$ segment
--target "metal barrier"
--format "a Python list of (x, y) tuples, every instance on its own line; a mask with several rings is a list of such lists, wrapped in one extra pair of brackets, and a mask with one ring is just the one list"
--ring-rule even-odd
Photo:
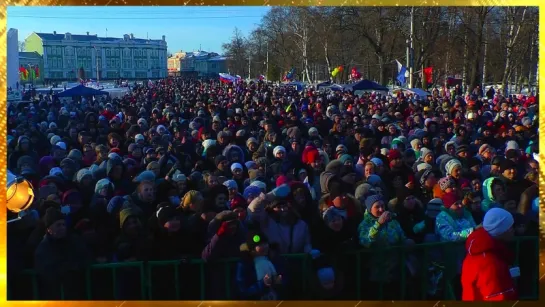
[[(355, 263), (349, 265), (356, 269), (350, 273), (355, 274), (355, 297), (346, 298), (361, 300), (364, 287), (365, 269), (361, 266), (372, 257), (376, 259), (388, 259), (384, 256), (389, 253), (398, 257), (402, 260), (398, 263), (404, 264), (408, 255), (418, 256), (420, 267), (419, 273), (420, 283), (420, 295), (418, 299), (428, 299), (428, 276), (427, 271), (434, 252), (440, 252), (442, 265), (444, 269), (444, 286), (442, 299), (449, 300), (455, 300), (453, 281), (457, 274), (457, 270), (461, 259), (456, 254), (462, 247), (465, 242), (444, 242), (440, 243), (427, 243), (415, 245), (411, 247), (397, 246), (385, 248), (370, 248), (344, 252), (337, 256), (350, 257), (355, 257)], [(156, 269), (163, 268), (172, 268), (174, 299), (182, 299), (182, 292), (180, 288), (182, 268), (181, 266), (198, 266), (200, 300), (206, 300), (206, 268), (208, 264), (201, 259), (180, 259), (182, 260), (114, 263), (93, 265), (85, 271), (85, 297), (90, 300), (94, 299), (93, 292), (93, 285), (102, 284), (105, 280), (93, 280), (92, 273), (101, 270), (111, 270), (111, 278), (113, 299), (119, 299), (119, 270), (138, 270), (140, 278), (140, 300), (165, 299), (153, 296), (154, 282), (153, 274)], [(521, 299), (538, 299), (538, 278), (539, 270), (538, 261), (539, 241), (538, 237), (517, 237), (514, 242), (515, 252), (515, 265), (519, 265), (521, 242), (534, 242), (536, 254), (535, 274), (532, 278), (533, 282), (532, 293), (527, 297), (521, 297)], [(302, 261), (302, 267), (299, 286), (304, 295), (308, 294), (308, 281), (311, 275), (309, 266), (311, 258), (308, 254), (290, 254), (283, 257)], [(214, 260), (215, 265), (220, 264), (224, 266), (225, 290), (225, 299), (234, 299), (231, 291), (234, 279), (231, 273), (231, 266), (239, 262), (238, 258)], [(27, 270), (22, 273), (32, 278), (32, 300), (40, 300), (38, 276), (33, 270)], [(406, 299), (407, 283), (407, 271), (403, 266), (400, 270), (400, 300)], [(378, 296), (379, 301), (384, 297), (384, 282), (380, 281)], [(60, 299), (65, 300), (65, 287), (61, 284), (60, 291)], [(333, 262), (338, 263), (341, 259), (335, 257)], [(188, 276), (193, 280), (195, 280), (195, 276)], [(13, 289), (10, 285), (9, 292)]]

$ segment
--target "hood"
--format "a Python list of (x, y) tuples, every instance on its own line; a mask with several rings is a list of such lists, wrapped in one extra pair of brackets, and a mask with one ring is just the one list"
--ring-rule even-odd
[(339, 160), (334, 160), (330, 162), (329, 162), (326, 167), (325, 170), (327, 172), (335, 173), (335, 174), (339, 173), (341, 167), (342, 167), (343, 164), (344, 163)]
[(222, 153), (224, 157), (225, 156), (230, 162), (230, 152), (234, 150), (235, 151), (237, 151), (239, 155), (239, 159), (238, 163), (240, 163), (243, 165), (245, 162), (244, 156), (245, 157), (243, 150), (238, 146), (236, 145), (229, 145), (227, 146), (226, 146)]
[(125, 166), (121, 160), (117, 159), (109, 159), (107, 162), (106, 167), (106, 171), (107, 177), (110, 177), (110, 174), (114, 167), (117, 166), (121, 166), (123, 171), (122, 171), (124, 174), (125, 170)]
[(335, 174), (331, 172), (327, 172), (327, 171), (321, 174), (320, 175), (320, 182), (321, 192), (322, 194), (326, 194), (329, 193), (329, 187), (328, 189), (329, 183), (335, 176)]
[(484, 228), (479, 228), (472, 233), (467, 239), (465, 245), (466, 250), (469, 256), (475, 256), (482, 255), (486, 258), (486, 253), (492, 253), (507, 261), (508, 263), (512, 263), (513, 259), (513, 254), (506, 246), (503, 242), (495, 239), (488, 234)]
[(485, 200), (493, 202), (495, 201), (492, 191), (492, 182), (493, 184), (494, 180), (498, 180), (497, 178), (493, 177), (489, 178), (487, 178), (483, 183), (482, 187), (483, 191), (483, 195), (484, 199)]

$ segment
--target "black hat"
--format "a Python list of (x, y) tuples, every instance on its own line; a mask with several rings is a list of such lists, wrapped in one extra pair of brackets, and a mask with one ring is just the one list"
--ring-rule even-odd
[(463, 152), (469, 152), (469, 147), (466, 145), (461, 145), (457, 148), (456, 153), (456, 155), (458, 155)]
[(49, 207), (46, 211), (44, 218), (44, 223), (47, 229), (51, 226), (56, 222), (60, 220), (64, 220), (65, 218), (61, 211), (53, 207)]
[(517, 164), (513, 161), (509, 159), (505, 159), (507, 160), (502, 161), (500, 165), (500, 170), (502, 173), (507, 170), (511, 169), (515, 169), (517, 168)]
[(159, 223), (162, 226), (174, 217), (176, 216), (177, 212), (175, 208), (170, 205), (170, 203), (161, 203), (156, 213), (156, 216)]
[(495, 156), (491, 161), (491, 165), (500, 166), (502, 161), (504, 160), (504, 157), (500, 156)]

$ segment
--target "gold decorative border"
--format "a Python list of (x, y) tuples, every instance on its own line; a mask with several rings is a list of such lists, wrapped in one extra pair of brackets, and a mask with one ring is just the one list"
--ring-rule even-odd
[[(6, 74), (7, 56), (6, 46), (7, 32), (7, 5), (26, 6), (86, 5), (101, 6), (108, 5), (112, 6), (123, 5), (141, 6), (180, 5), (203, 6), (225, 5), (230, 6), (239, 5), (252, 6), (265, 5), (269, 6), (276, 5), (332, 5), (340, 5), (349, 6), (353, 5), (386, 6), (411, 5), (418, 6), (447, 6), (451, 5), (462, 6), (469, 6), (524, 5), (545, 7), (545, 2), (541, 0), (436, 0), (432, 1), (422, 0), (385, 0), (381, 1), (365, 0), (262, 0), (200, 0), (196, 1), (186, 0), (51, 0), (2, 0), (0, 6), (0, 70), (0, 165), (4, 166), (0, 170), (0, 204), (4, 205), (6, 200), (6, 180), (7, 146), (6, 137), (7, 133), (6, 90), (7, 78)], [(141, 301), (69, 302), (47, 302), (43, 301), (29, 302), (5, 302), (7, 293), (6, 288), (7, 275), (6, 258), (6, 240), (1, 240), (0, 245), (0, 304), (7, 306), (51, 306), (55, 305), (88, 307), (101, 306), (107, 307), (156, 306), (226, 306), (235, 304), (239, 306), (253, 306), (257, 305), (274, 307), (303, 306), (328, 306), (332, 304), (339, 306), (387, 306), (392, 304), (410, 307), (421, 307), (425, 306), (436, 307), (456, 306), (469, 304), (460, 302), (402, 302), (374, 302), (350, 301), (328, 302), (293, 301), (272, 302), (194, 301), (176, 302), (158, 301), (151, 302)], [(545, 251), (540, 244), (540, 301), (524, 301), (500, 303), (496, 305), (510, 307), (545, 306)], [(0, 213), (0, 238), (6, 238), (6, 208), (1, 208)], [(540, 55), (545, 54), (545, 32), (540, 30), (539, 43)], [(545, 227), (545, 202), (540, 202), (541, 211), (540, 220), (541, 227)], [(545, 183), (544, 172), (545, 168), (541, 167), (539, 183), (541, 188)], [(545, 113), (544, 97), (540, 99), (539, 113)], [(545, 14), (540, 14), (539, 22), (540, 26), (545, 25)], [(540, 153), (545, 152), (545, 141), (540, 141)], [(539, 65), (539, 74), (543, 75), (545, 71), (544, 65)], [(540, 130), (545, 131), (545, 122), (540, 120)], [(540, 154), (541, 159), (545, 162), (545, 154)], [(545, 192), (540, 192), (540, 199), (544, 196)]]

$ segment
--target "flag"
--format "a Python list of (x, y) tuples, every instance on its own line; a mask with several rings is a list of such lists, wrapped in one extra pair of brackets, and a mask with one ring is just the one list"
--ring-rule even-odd
[(432, 84), (433, 82), (432, 75), (433, 71), (433, 67), (427, 67), (423, 69), (423, 74), (426, 80), (427, 85), (428, 84)]
[(27, 80), (27, 73), (28, 73), (25, 67), (21, 66), (20, 67), (19, 69), (20, 75), (21, 80)]
[(258, 79), (262, 81), (263, 80), (265, 80), (265, 76), (261, 74), (261, 75), (258, 76)]
[(30, 74), (30, 78), (33, 80), (34, 79), (36, 79), (35, 71), (34, 69), (30, 69), (29, 74)]
[(406, 75), (407, 71), (406, 67), (401, 64), (398, 60), (396, 60), (398, 68), (398, 72), (397, 79), (401, 84), (405, 84), (406, 79)]
[(39, 68), (38, 66), (35, 66), (35, 77), (38, 78), (40, 77), (40, 73)]
[(295, 72), (295, 68), (291, 68), (291, 70), (286, 74), (285, 79), (288, 80), (292, 80), (294, 77)]

